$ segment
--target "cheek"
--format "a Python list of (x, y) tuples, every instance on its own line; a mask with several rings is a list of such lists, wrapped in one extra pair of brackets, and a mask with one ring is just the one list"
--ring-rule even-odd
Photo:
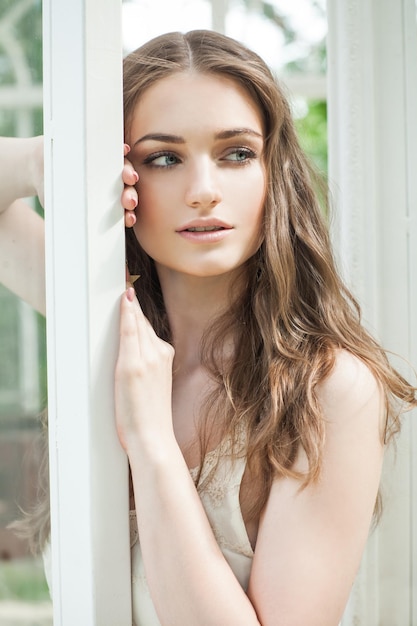
[(264, 229), (265, 204), (266, 200), (265, 176), (262, 176), (262, 185), (260, 181), (257, 193), (255, 191), (252, 198), (252, 221), (251, 223), (253, 236), (255, 239), (255, 247), (259, 248), (263, 241), (265, 236)]
[(151, 240), (153, 233), (158, 230), (158, 202), (153, 193), (151, 193), (147, 185), (138, 185), (138, 206), (136, 210), (136, 222), (133, 228), (137, 239), (142, 248), (149, 254), (147, 242)]
[(161, 212), (164, 206), (166, 206), (165, 195), (162, 188), (156, 185), (148, 184), (150, 183), (145, 181), (139, 183), (137, 187), (138, 195), (138, 206), (136, 210), (137, 224), (143, 228), (157, 226), (158, 222), (161, 218)]
[(166, 186), (162, 181), (155, 185), (152, 181), (142, 179), (142, 182), (137, 185), (139, 200), (136, 212), (137, 220), (133, 228), (137, 239), (143, 250), (153, 259), (162, 246), (170, 247), (172, 239), (172, 234), (175, 229), (173, 202), (172, 195), (166, 191)]
[(170, 208), (173, 202), (178, 196), (178, 177), (167, 175), (167, 173), (151, 172), (143, 168), (138, 172), (139, 176), (139, 181), (137, 185), (137, 190), (139, 198), (138, 207), (146, 213), (165, 210), (168, 215)]
[(264, 205), (266, 196), (265, 177), (263, 172), (259, 172), (256, 176), (250, 177), (245, 185), (240, 188), (238, 201), (242, 215), (251, 229), (256, 228), (260, 230), (263, 221), (264, 209)]

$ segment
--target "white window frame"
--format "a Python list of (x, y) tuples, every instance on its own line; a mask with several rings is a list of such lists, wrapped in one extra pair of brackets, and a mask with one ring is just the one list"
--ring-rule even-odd
[(131, 599), (127, 462), (116, 435), (114, 416), (114, 369), (117, 351), (119, 298), (124, 289), (124, 228), (120, 201), (123, 152), (121, 64), (122, 65), (121, 0), (44, 0), (44, 114), (45, 128), (47, 303), (48, 371), (48, 399), (49, 411), (54, 625), (59, 626), (93, 626), (131, 626)]
[[(328, 0), (329, 35), (328, 39), (329, 174), (336, 206), (333, 233), (340, 263), (349, 284), (359, 297), (366, 321), (387, 348), (406, 357), (415, 367), (417, 363), (417, 127), (415, 116), (417, 108), (417, 33), (415, 0), (344, 0)], [(384, 474), (385, 511), (380, 526), (371, 537), (343, 624), (349, 626), (354, 624), (411, 625), (417, 623), (417, 521), (416, 517), (417, 485), (417, 434), (415, 413), (405, 418), (395, 461), (392, 454), (388, 456)], [(395, 364), (409, 377), (410, 370), (394, 358)]]

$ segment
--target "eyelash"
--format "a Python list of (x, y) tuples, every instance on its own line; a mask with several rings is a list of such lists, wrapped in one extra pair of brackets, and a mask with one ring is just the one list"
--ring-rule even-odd
[[(230, 150), (226, 156), (221, 160), (225, 160), (229, 162), (234, 162), (234, 164), (240, 166), (244, 166), (248, 164), (252, 160), (257, 158), (257, 154), (251, 149), (246, 147), (237, 147)], [(230, 156), (237, 153), (241, 153), (245, 155), (246, 158), (242, 161), (233, 161), (226, 158)]]
[[(160, 151), (162, 152), (153, 153), (149, 155), (144, 159), (143, 164), (158, 169), (169, 169), (174, 166), (178, 164), (180, 161), (179, 157), (172, 152), (168, 151)], [(165, 165), (159, 165), (155, 164), (155, 160), (162, 157), (174, 157), (177, 162)]]
[[(181, 163), (181, 159), (174, 153), (170, 151), (162, 151), (150, 154), (143, 160), (143, 164), (156, 169), (169, 169)], [(221, 161), (233, 164), (240, 167), (244, 166), (250, 163), (250, 161), (257, 158), (256, 152), (249, 148), (240, 146), (232, 149), (225, 156), (221, 158)], [(154, 162), (161, 157), (175, 157), (176, 162), (164, 165), (158, 165)], [(241, 153), (245, 155), (245, 159), (241, 161), (237, 160), (229, 159), (230, 155)]]

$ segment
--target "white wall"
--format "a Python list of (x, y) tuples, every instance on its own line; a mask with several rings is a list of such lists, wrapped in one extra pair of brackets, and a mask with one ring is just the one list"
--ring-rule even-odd
[[(348, 282), (361, 302), (367, 324), (387, 348), (402, 355), (416, 366), (417, 362), (417, 186), (417, 34), (415, 0), (328, 0), (329, 28), (329, 91), (330, 179), (336, 206), (333, 232), (341, 266)], [(388, 454), (383, 483), (385, 515), (371, 541), (343, 625), (409, 626), (417, 624), (416, 492), (417, 476), (417, 439), (416, 414), (405, 418), (395, 463), (392, 454)], [(408, 377), (411, 373), (406, 365), (393, 355), (393, 361)]]

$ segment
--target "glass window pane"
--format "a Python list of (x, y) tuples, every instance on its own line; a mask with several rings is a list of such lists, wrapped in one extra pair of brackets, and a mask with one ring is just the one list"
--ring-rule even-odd
[[(0, 624), (40, 624), (44, 626), (52, 624), (52, 611), (41, 559), (31, 555), (27, 541), (18, 537), (8, 525), (22, 516), (22, 511), (29, 511), (36, 502), (41, 451), (40, 432), (40, 415), (46, 403), (46, 356), (44, 319), (5, 288), (0, 285), (0, 545)], [(0, 7), (0, 136), (30, 136), (42, 133), (42, 20), (41, 3), (37, 0), (28, 1), (3, 0)]]

